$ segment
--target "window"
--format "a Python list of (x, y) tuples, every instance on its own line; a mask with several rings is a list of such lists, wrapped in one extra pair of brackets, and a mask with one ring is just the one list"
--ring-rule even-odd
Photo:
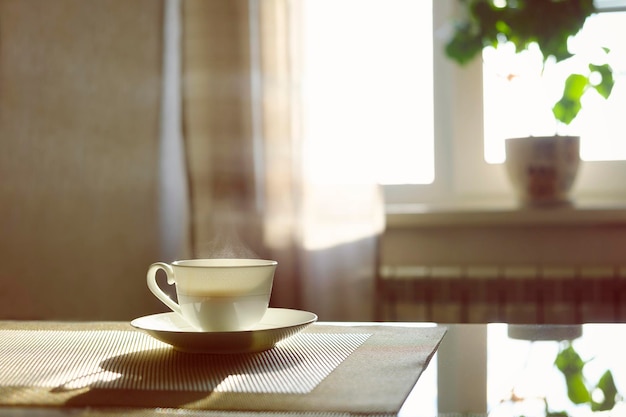
[[(387, 203), (511, 202), (515, 200), (502, 163), (504, 156), (503, 138), (555, 130), (552, 118), (541, 127), (528, 128), (520, 119), (500, 112), (503, 108), (500, 104), (502, 62), (492, 59), (492, 51), (485, 51), (485, 68), (478, 59), (463, 69), (443, 55), (447, 29), (455, 12), (456, 0), (302, 0), (303, 68), (302, 86), (304, 109), (303, 129), (311, 162), (306, 168), (321, 182), (340, 177), (349, 182), (363, 178), (374, 178), (383, 184)], [(575, 188), (576, 197), (626, 200), (626, 185), (615, 179), (626, 178), (626, 135), (621, 115), (626, 104), (626, 14), (614, 8), (624, 6), (625, 0), (600, 0), (598, 5), (612, 9), (591, 19), (585, 30), (608, 40), (617, 83), (609, 103), (602, 103), (603, 116), (585, 110), (575, 122), (592, 127), (582, 133), (584, 163)], [(586, 120), (600, 118), (609, 132), (600, 132), (597, 124)], [(527, 114), (528, 107), (513, 114)]]
[[(388, 203), (426, 203), (496, 205), (514, 205), (515, 199), (503, 164), (486, 162), (485, 139), (490, 133), (484, 122), (488, 109), (482, 108), (485, 98), (483, 88), (483, 66), (481, 60), (476, 60), (467, 67), (460, 67), (443, 55), (445, 36), (435, 36), (433, 54), (434, 61), (435, 109), (435, 180), (432, 185), (398, 186), (388, 186), (385, 190)], [(587, 156), (583, 155), (584, 162), (574, 187), (574, 200), (581, 204), (612, 204), (626, 202), (626, 185), (621, 179), (626, 177), (626, 160), (613, 160), (592, 156), (585, 150)], [(434, 28), (435, 34), (443, 32), (455, 13), (454, 6), (456, 1), (436, 1), (433, 5)], [(619, 116), (615, 118), (617, 125), (611, 129), (614, 135), (608, 146), (612, 155), (617, 153), (616, 147), (626, 145), (626, 130), (621, 117), (624, 107), (619, 101), (613, 109)], [(624, 52), (615, 53), (616, 84), (611, 100), (623, 100), (625, 77), (623, 60)], [(603, 0), (596, 3), (606, 11), (599, 15), (599, 19), (624, 13), (626, 0), (611, 1)], [(624, 24), (607, 36), (624, 44), (626, 37), (617, 34), (626, 33)], [(624, 47), (612, 42), (613, 49), (623, 51)]]
[(382, 184), (428, 184), (434, 180), (433, 90), (432, 47), (432, 1), (398, 0), (303, 0), (302, 54), (303, 68), (302, 86), (304, 98), (304, 133), (311, 177), (321, 181), (341, 180), (352, 182), (371, 177)]

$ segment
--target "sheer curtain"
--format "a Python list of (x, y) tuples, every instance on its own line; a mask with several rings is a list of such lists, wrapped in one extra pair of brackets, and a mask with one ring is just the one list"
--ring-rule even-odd
[(353, 178), (351, 165), (359, 150), (338, 157), (345, 159), (344, 168), (330, 175), (323, 175), (326, 157), (336, 158), (341, 147), (320, 149), (315, 138), (308, 135), (302, 109), (306, 103), (301, 66), (299, 19), (302, 9), (300, 0), (188, 0), (182, 3), (182, 81), (183, 127), (189, 183), (191, 256), (269, 257), (279, 261), (271, 306), (306, 309), (315, 312), (324, 320), (368, 320), (373, 318), (373, 290), (377, 236), (383, 228), (383, 209), (381, 193), (375, 183), (366, 178)]

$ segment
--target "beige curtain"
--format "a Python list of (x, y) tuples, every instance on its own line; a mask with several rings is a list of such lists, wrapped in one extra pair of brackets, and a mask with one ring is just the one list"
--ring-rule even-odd
[[(190, 182), (192, 256), (270, 257), (279, 261), (272, 301), (273, 306), (306, 309), (317, 313), (324, 320), (368, 320), (373, 318), (373, 282), (377, 236), (383, 226), (382, 202), (378, 188), (370, 183), (352, 184), (340, 181), (322, 183), (313, 181), (304, 168), (307, 163), (307, 138), (303, 138), (302, 98), (301, 91), (299, 18), (302, 9), (299, 0), (187, 0), (182, 3), (183, 122)], [(350, 170), (350, 158), (346, 157), (346, 170)]]

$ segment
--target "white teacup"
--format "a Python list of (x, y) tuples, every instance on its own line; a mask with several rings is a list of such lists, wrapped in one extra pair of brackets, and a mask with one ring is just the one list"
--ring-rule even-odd
[[(161, 262), (154, 263), (149, 268), (147, 275), (147, 284), (152, 293), (171, 309), (181, 315), (190, 324), (201, 331), (233, 331), (248, 330), (260, 321), (268, 309), (274, 274), (277, 265), (277, 261), (256, 259), (195, 259), (175, 261), (170, 264)], [(164, 269), (168, 284), (175, 284), (178, 303), (168, 296), (156, 283), (156, 274), (159, 269)]]

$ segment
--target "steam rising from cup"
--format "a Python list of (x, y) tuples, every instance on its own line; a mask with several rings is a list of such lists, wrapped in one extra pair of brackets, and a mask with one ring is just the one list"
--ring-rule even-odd
[(216, 226), (211, 240), (199, 246), (197, 256), (201, 258), (242, 259), (258, 259), (261, 257), (251, 249), (243, 242), (232, 222), (227, 221)]

